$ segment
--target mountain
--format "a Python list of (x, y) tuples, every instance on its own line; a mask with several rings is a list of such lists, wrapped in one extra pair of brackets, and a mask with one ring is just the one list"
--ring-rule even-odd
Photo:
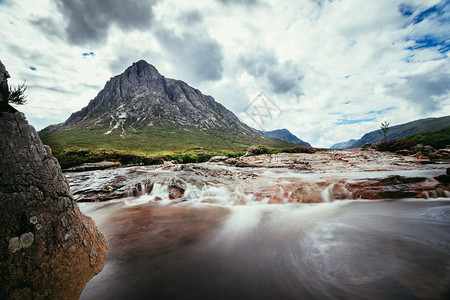
[(354, 139), (350, 139), (349, 141), (337, 143), (331, 146), (330, 149), (347, 149), (351, 147), (354, 143), (358, 141), (359, 140)]
[(280, 129), (276, 130), (270, 131), (265, 131), (264, 134), (269, 137), (274, 138), (281, 139), (281, 140), (290, 142), (303, 146), (310, 147), (312, 146), (308, 143), (300, 139), (289, 131), (288, 129)]
[[(450, 116), (444, 116), (446, 117), (434, 118), (430, 118), (422, 119), (403, 124), (390, 127), (386, 139), (389, 140), (398, 139), (415, 134), (422, 133), (437, 131), (446, 127), (450, 127)], [(365, 143), (374, 143), (379, 142), (383, 140), (382, 136), (378, 133), (379, 129), (366, 134), (352, 145), (348, 148), (358, 148), (362, 147)]]
[(270, 146), (286, 146), (288, 143), (266, 137), (260, 132), (239, 121), (237, 117), (212, 97), (204, 94), (180, 80), (166, 78), (159, 73), (155, 67), (141, 59), (129, 67), (121, 74), (111, 78), (94, 99), (90, 101), (88, 105), (79, 111), (74, 113), (63, 123), (45, 128), (40, 132), (43, 142), (58, 150), (76, 146), (82, 148), (146, 151), (179, 150), (188, 148), (203, 147), (215, 149), (236, 149), (258, 143)]

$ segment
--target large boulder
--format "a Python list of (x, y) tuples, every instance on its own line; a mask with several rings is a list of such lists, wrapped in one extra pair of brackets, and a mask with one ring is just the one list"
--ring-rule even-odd
[(11, 77), (3, 64), (0, 60), (0, 111), (4, 111), (15, 112), (16, 110), (8, 104), (8, 100), (9, 90), (7, 79)]
[(19, 112), (14, 113), (0, 110), (0, 259), (0, 299), (78, 299), (87, 281), (102, 270), (107, 248), (105, 237), (99, 232), (93, 220), (82, 214), (73, 199), (67, 182), (56, 159), (52, 155), (49, 147), (43, 145), (34, 128), (28, 124), (23, 114)]

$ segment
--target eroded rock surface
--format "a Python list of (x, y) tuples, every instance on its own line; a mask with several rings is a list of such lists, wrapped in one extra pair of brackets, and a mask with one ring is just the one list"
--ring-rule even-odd
[(66, 174), (76, 200), (85, 202), (100, 201), (122, 198), (124, 202), (132, 205), (149, 201), (168, 204), (175, 204), (180, 202), (211, 203), (230, 205), (251, 203), (255, 201), (272, 204), (281, 203), (313, 203), (347, 199), (382, 199), (450, 197), (450, 187), (445, 164), (423, 164), (421, 160), (384, 152), (350, 151), (322, 151), (311, 154), (283, 154), (254, 156), (227, 160), (232, 166), (222, 163), (185, 164), (161, 166), (139, 166), (107, 170), (72, 173)]
[(347, 172), (378, 171), (391, 170), (393, 167), (398, 170), (412, 169), (422, 162), (419, 158), (408, 157), (397, 155), (393, 153), (372, 151), (366, 152), (355, 149), (343, 150), (319, 151), (313, 154), (307, 153), (290, 153), (266, 154), (255, 156), (243, 156), (226, 160), (226, 163), (240, 167), (257, 167), (280, 168), (286, 168), (318, 172)]
[(102, 270), (106, 253), (107, 243), (104, 237), (98, 230), (93, 220), (82, 214), (73, 199), (67, 182), (56, 159), (51, 154), (50, 149), (42, 144), (34, 128), (28, 124), (23, 114), (19, 112), (13, 113), (0, 111), (0, 273), (0, 299), (77, 299), (82, 291), (87, 281)]

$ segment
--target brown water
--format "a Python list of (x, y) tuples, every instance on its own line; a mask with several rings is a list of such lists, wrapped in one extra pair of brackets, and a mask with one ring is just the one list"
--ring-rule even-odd
[(450, 200), (441, 198), (432, 200), (362, 201), (339, 201), (315, 204), (265, 204), (248, 201), (246, 205), (232, 205), (193, 203), (164, 206), (155, 202), (115, 200), (105, 203), (84, 203), (80, 205), (83, 212), (93, 217), (109, 241), (110, 248), (104, 270), (87, 284), (80, 299), (450, 299)]

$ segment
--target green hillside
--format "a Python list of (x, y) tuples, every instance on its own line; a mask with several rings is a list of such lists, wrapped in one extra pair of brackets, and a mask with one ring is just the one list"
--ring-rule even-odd
[(413, 135), (403, 138), (403, 140), (408, 140), (412, 141), (416, 144), (422, 144), (431, 145), (437, 149), (445, 148), (448, 145), (450, 145), (450, 126), (445, 128), (438, 131), (431, 132), (422, 134), (417, 134)]
[(121, 151), (131, 151), (146, 152), (150, 153), (162, 151), (176, 151), (191, 148), (201, 147), (216, 150), (228, 150), (246, 148), (254, 144), (262, 144), (271, 147), (285, 147), (294, 146), (294, 144), (276, 139), (256, 136), (252, 137), (236, 133), (228, 133), (217, 130), (201, 130), (191, 127), (187, 127), (164, 125), (137, 129), (129, 133), (122, 137), (119, 131), (114, 131), (109, 134), (104, 134), (108, 131), (107, 127), (76, 129), (69, 129), (41, 136), (42, 141), (51, 147), (53, 151), (58, 151), (72, 147), (95, 149), (111, 149)]
[(181, 163), (198, 162), (206, 161), (214, 155), (236, 156), (243, 155), (251, 145), (264, 145), (273, 149), (292, 148), (295, 144), (276, 139), (263, 136), (249, 136), (242, 134), (217, 130), (200, 130), (194, 127), (183, 127), (175, 125), (162, 125), (138, 129), (121, 137), (120, 131), (114, 131), (107, 135), (108, 127), (85, 128), (65, 129), (42, 135), (41, 138), (43, 142), (51, 147), (54, 155), (64, 169), (88, 162), (96, 162), (104, 160), (117, 161), (124, 165), (129, 164), (158, 164), (168, 160), (175, 160)]
[[(445, 128), (450, 126), (450, 116), (444, 116), (446, 117), (434, 118), (430, 118), (418, 120), (403, 124), (390, 127), (390, 128), (386, 137), (387, 141), (400, 139), (404, 137), (409, 136), (416, 134), (420, 134), (437, 131)], [(361, 139), (356, 142), (348, 148), (358, 148), (362, 147), (365, 143), (375, 143), (380, 142), (383, 140), (382, 136), (378, 133), (379, 129), (371, 132), (364, 135)]]

